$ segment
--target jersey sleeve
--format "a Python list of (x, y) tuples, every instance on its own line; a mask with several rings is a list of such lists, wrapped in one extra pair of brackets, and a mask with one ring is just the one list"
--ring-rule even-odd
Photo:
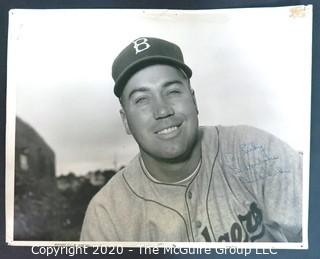
[(113, 241), (120, 240), (116, 232), (116, 229), (108, 212), (108, 211), (103, 204), (98, 202), (95, 196), (90, 203), (87, 209), (82, 227), (80, 238), (81, 241)]
[[(241, 181), (251, 189), (263, 211), (264, 217), (264, 223), (271, 233), (279, 233), (286, 238), (288, 242), (301, 242), (302, 226), (302, 155), (293, 149), (287, 144), (274, 136), (261, 130), (245, 126), (242, 130), (239, 145), (239, 152), (243, 170), (246, 173), (242, 175)], [(282, 238), (274, 236), (275, 241)], [(272, 231), (272, 229), (277, 229), (277, 231)]]

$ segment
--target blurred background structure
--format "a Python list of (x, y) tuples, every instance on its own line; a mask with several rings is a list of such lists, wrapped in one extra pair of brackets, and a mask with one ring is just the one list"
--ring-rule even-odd
[(101, 170), (91, 171), (84, 175), (78, 176), (72, 172), (66, 175), (56, 176), (55, 153), (46, 142), (32, 126), (17, 117), (16, 122), (15, 168), (14, 222), (14, 240), (21, 240), (25, 241), (34, 240), (49, 241), (53, 240), (58, 241), (75, 241), (79, 240), (82, 223), (87, 206), (93, 195), (117, 172), (114, 170)]

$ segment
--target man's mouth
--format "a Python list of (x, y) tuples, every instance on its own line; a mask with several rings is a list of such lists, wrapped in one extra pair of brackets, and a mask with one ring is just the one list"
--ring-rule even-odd
[(178, 129), (178, 126), (171, 126), (173, 127), (166, 128), (161, 130), (157, 132), (156, 133), (156, 134), (163, 135), (168, 134)]

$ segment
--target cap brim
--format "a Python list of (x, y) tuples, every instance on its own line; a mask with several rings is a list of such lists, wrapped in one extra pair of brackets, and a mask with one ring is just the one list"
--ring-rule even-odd
[(114, 92), (117, 97), (120, 97), (125, 86), (125, 85), (132, 75), (138, 71), (139, 70), (147, 66), (154, 64), (164, 64), (171, 65), (175, 67), (177, 67), (183, 70), (190, 79), (192, 75), (192, 71), (187, 65), (176, 59), (171, 58), (162, 56), (148, 56), (135, 62), (131, 64), (124, 70), (122, 72), (118, 77), (116, 82), (115, 83), (114, 88)]

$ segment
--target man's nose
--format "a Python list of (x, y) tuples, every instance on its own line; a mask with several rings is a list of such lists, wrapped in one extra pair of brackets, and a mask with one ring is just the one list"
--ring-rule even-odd
[(154, 118), (157, 119), (161, 119), (174, 115), (174, 110), (171, 105), (166, 102), (161, 96), (160, 98), (156, 98), (158, 99), (154, 101)]

